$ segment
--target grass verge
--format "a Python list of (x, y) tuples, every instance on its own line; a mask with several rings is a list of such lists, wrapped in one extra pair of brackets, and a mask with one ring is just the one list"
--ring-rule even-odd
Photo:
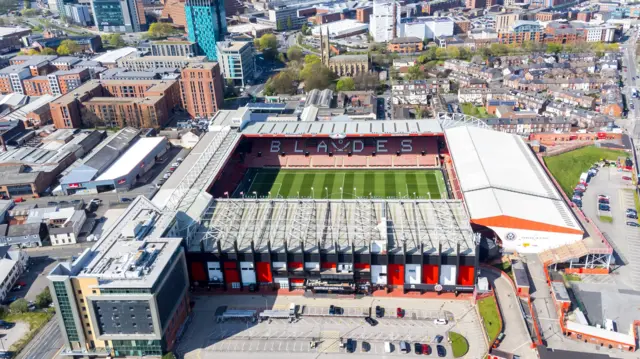
[[(634, 197), (635, 208), (638, 213), (640, 213), (640, 198), (637, 191), (633, 189)], [(638, 219), (638, 220), (640, 224), (640, 219)]]
[(562, 275), (566, 282), (567, 281), (573, 281), (578, 282), (576, 281), (581, 281), (581, 277), (579, 275), (571, 273), (570, 274), (564, 273)]
[(610, 216), (600, 215), (599, 217), (600, 221), (608, 223), (612, 223), (613, 222), (613, 218)]
[(449, 341), (451, 342), (452, 350), (454, 358), (459, 358), (467, 354), (469, 347), (468, 343), (465, 337), (458, 333), (454, 332), (449, 332)]
[(47, 310), (40, 312), (12, 313), (5, 315), (2, 319), (8, 322), (19, 322), (17, 321), (26, 322), (29, 326), (29, 331), (19, 340), (12, 345), (8, 350), (16, 354), (20, 352), (33, 338), (36, 334), (54, 315), (54, 311), (49, 311)]
[(553, 156), (544, 157), (545, 163), (551, 173), (560, 185), (563, 191), (570, 197), (573, 195), (573, 189), (578, 182), (581, 174), (590, 168), (596, 162), (600, 161), (602, 158), (610, 160), (615, 160), (621, 156), (626, 156), (626, 153), (620, 151), (604, 149), (592, 146), (590, 146)]
[(483, 324), (487, 333), (490, 343), (492, 343), (495, 339), (501, 330), (500, 325), (500, 314), (497, 308), (497, 304), (494, 296), (490, 296), (482, 299), (477, 302), (479, 312), (482, 318)]

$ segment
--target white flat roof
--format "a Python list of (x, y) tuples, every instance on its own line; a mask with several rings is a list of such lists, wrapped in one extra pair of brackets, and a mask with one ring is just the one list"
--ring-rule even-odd
[(132, 146), (114, 163), (102, 174), (95, 181), (115, 179), (122, 177), (129, 173), (154, 149), (164, 141), (165, 137), (149, 137), (147, 138), (141, 138)]
[(319, 36), (321, 29), (325, 35), (328, 27), (330, 36), (337, 36), (342, 35), (348, 33), (365, 30), (369, 28), (369, 24), (361, 23), (356, 20), (352, 19), (345, 19), (318, 26), (313, 28), (312, 33), (314, 35)]
[(121, 58), (130, 54), (137, 51), (137, 49), (133, 47), (126, 47), (120, 49), (109, 51), (96, 57), (91, 60), (96, 61), (103, 64), (108, 63), (114, 63)]
[(461, 189), (463, 193), (472, 219), (477, 219), (501, 216), (507, 216), (579, 230), (577, 221), (537, 159), (521, 137), (512, 134), (468, 126), (461, 126), (445, 130), (448, 145), (453, 161)]
[(28, 30), (29, 30), (29, 28), (19, 27), (0, 27), (0, 36), (7, 36), (18, 32), (22, 32)]
[(593, 326), (585, 325), (575, 322), (571, 321), (567, 321), (566, 326), (567, 330), (572, 332), (581, 333), (612, 341), (623, 344), (634, 346), (635, 344), (635, 340), (634, 336), (627, 334), (611, 331), (607, 330), (603, 328), (598, 328)]

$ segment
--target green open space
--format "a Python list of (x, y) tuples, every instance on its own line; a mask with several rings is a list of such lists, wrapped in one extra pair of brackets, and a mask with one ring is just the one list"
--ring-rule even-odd
[(448, 198), (443, 175), (440, 170), (429, 170), (425, 169), (413, 170), (312, 170), (279, 169), (250, 169), (232, 196), (236, 197), (283, 198), (314, 198), (318, 199), (327, 198), (333, 199), (380, 198), (400, 198), (439, 199)]
[(581, 174), (589, 169), (595, 163), (603, 159), (614, 161), (619, 157), (627, 157), (626, 153), (621, 151), (605, 149), (593, 146), (589, 146), (557, 155), (553, 156), (544, 157), (545, 163), (549, 170), (566, 194), (571, 197), (573, 193), (573, 189), (578, 182)]
[(469, 346), (467, 341), (465, 337), (458, 333), (454, 332), (449, 332), (449, 341), (451, 342), (452, 350), (454, 358), (459, 358), (464, 356), (468, 352)]
[(479, 118), (486, 118), (491, 117), (487, 112), (485, 108), (481, 106), (477, 106), (472, 103), (461, 103), (460, 105), (462, 110), (464, 114), (472, 116)]
[(11, 352), (17, 353), (20, 352), (45, 324), (54, 316), (54, 310), (44, 310), (44, 311), (17, 313), (8, 313), (0, 318), (3, 320), (9, 322), (16, 322), (20, 321), (29, 324), (29, 331), (23, 337), (8, 348)]
[(477, 302), (479, 312), (482, 318), (483, 324), (487, 333), (489, 340), (489, 342), (493, 342), (499, 333), (501, 329), (500, 320), (500, 314), (498, 311), (496, 302), (494, 296), (490, 296), (482, 299)]

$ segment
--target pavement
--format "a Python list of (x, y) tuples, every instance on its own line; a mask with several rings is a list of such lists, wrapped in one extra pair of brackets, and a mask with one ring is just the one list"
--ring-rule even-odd
[(56, 317), (55, 317), (45, 325), (27, 345), (16, 357), (16, 359), (51, 359), (56, 358), (58, 353), (63, 345), (63, 337)]
[[(214, 296), (196, 296), (192, 319), (178, 346), (178, 354), (185, 358), (208, 358), (231, 357), (246, 358), (255, 357), (257, 351), (262, 356), (308, 358), (341, 356), (346, 353), (339, 345), (340, 341), (350, 338), (360, 343), (364, 341), (370, 344), (371, 350), (365, 354), (360, 352), (360, 344), (355, 344), (359, 354), (349, 354), (349, 356), (383, 357), (401, 354), (396, 350), (392, 353), (384, 353), (384, 341), (396, 343), (404, 339), (412, 344), (416, 342), (430, 344), (435, 352), (434, 337), (439, 334), (445, 336), (449, 330), (459, 332), (467, 338), (471, 349), (464, 358), (475, 359), (482, 358), (487, 350), (480, 322), (468, 301), (410, 299), (406, 298), (378, 298), (368, 297), (357, 299), (292, 297), (280, 296), (247, 296), (218, 295)], [(229, 321), (217, 324), (213, 316), (219, 306), (226, 305), (235, 309), (251, 309), (260, 310), (266, 308), (288, 309), (290, 303), (305, 307), (307, 312), (328, 312), (329, 305), (334, 304), (343, 307), (347, 313), (350, 308), (368, 308), (380, 305), (387, 308), (385, 318), (378, 318), (379, 324), (374, 327), (370, 326), (361, 318), (339, 316), (321, 317), (303, 316), (294, 323), (275, 319), (271, 322), (253, 323)], [(436, 325), (429, 318), (435, 315), (451, 319), (447, 325)], [(398, 306), (406, 310), (405, 318), (395, 318), (395, 310)], [(309, 344), (312, 339), (320, 341), (317, 348), (311, 348)], [(449, 345), (444, 340), (448, 358), (453, 358)]]
[[(633, 80), (634, 77), (638, 76), (637, 67), (637, 61), (635, 52), (637, 43), (637, 29), (628, 31), (629, 39), (621, 45), (623, 56), (622, 58), (623, 66), (627, 66), (627, 70), (622, 72), (624, 83), (623, 92), (626, 96), (627, 101), (628, 113), (627, 117), (629, 121), (619, 121), (620, 125), (626, 128), (635, 139), (640, 139), (640, 126), (636, 125), (640, 116), (640, 99), (634, 99), (632, 96), (632, 89), (637, 88), (636, 84), (640, 83), (640, 79)], [(633, 104), (633, 109), (631, 108), (631, 104)]]
[(525, 322), (518, 298), (510, 282), (499, 274), (483, 267), (481, 275), (487, 277), (490, 282), (498, 301), (503, 320), (503, 332), (505, 336), (498, 350), (500, 350), (517, 355), (522, 359), (536, 359), (537, 355), (531, 347), (531, 338)]
[(13, 344), (21, 339), (29, 330), (29, 324), (25, 322), (16, 322), (12, 328), (8, 329), (0, 329), (0, 348), (3, 350), (8, 350)]

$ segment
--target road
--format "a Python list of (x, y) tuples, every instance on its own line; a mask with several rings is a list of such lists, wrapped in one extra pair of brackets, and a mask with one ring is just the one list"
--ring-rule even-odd
[(635, 140), (640, 139), (640, 126), (637, 125), (637, 121), (640, 116), (640, 99), (634, 99), (632, 96), (632, 89), (637, 88), (636, 86), (638, 79), (636, 55), (637, 37), (638, 32), (634, 29), (630, 29), (628, 34), (629, 38), (621, 47), (623, 54), (622, 60), (627, 69), (622, 72), (624, 83), (623, 92), (626, 96), (628, 109), (628, 121), (621, 121), (620, 125), (626, 128)]
[(27, 345), (16, 357), (16, 359), (52, 359), (56, 357), (63, 345), (63, 338), (56, 317), (55, 317), (45, 325), (42, 329)]

